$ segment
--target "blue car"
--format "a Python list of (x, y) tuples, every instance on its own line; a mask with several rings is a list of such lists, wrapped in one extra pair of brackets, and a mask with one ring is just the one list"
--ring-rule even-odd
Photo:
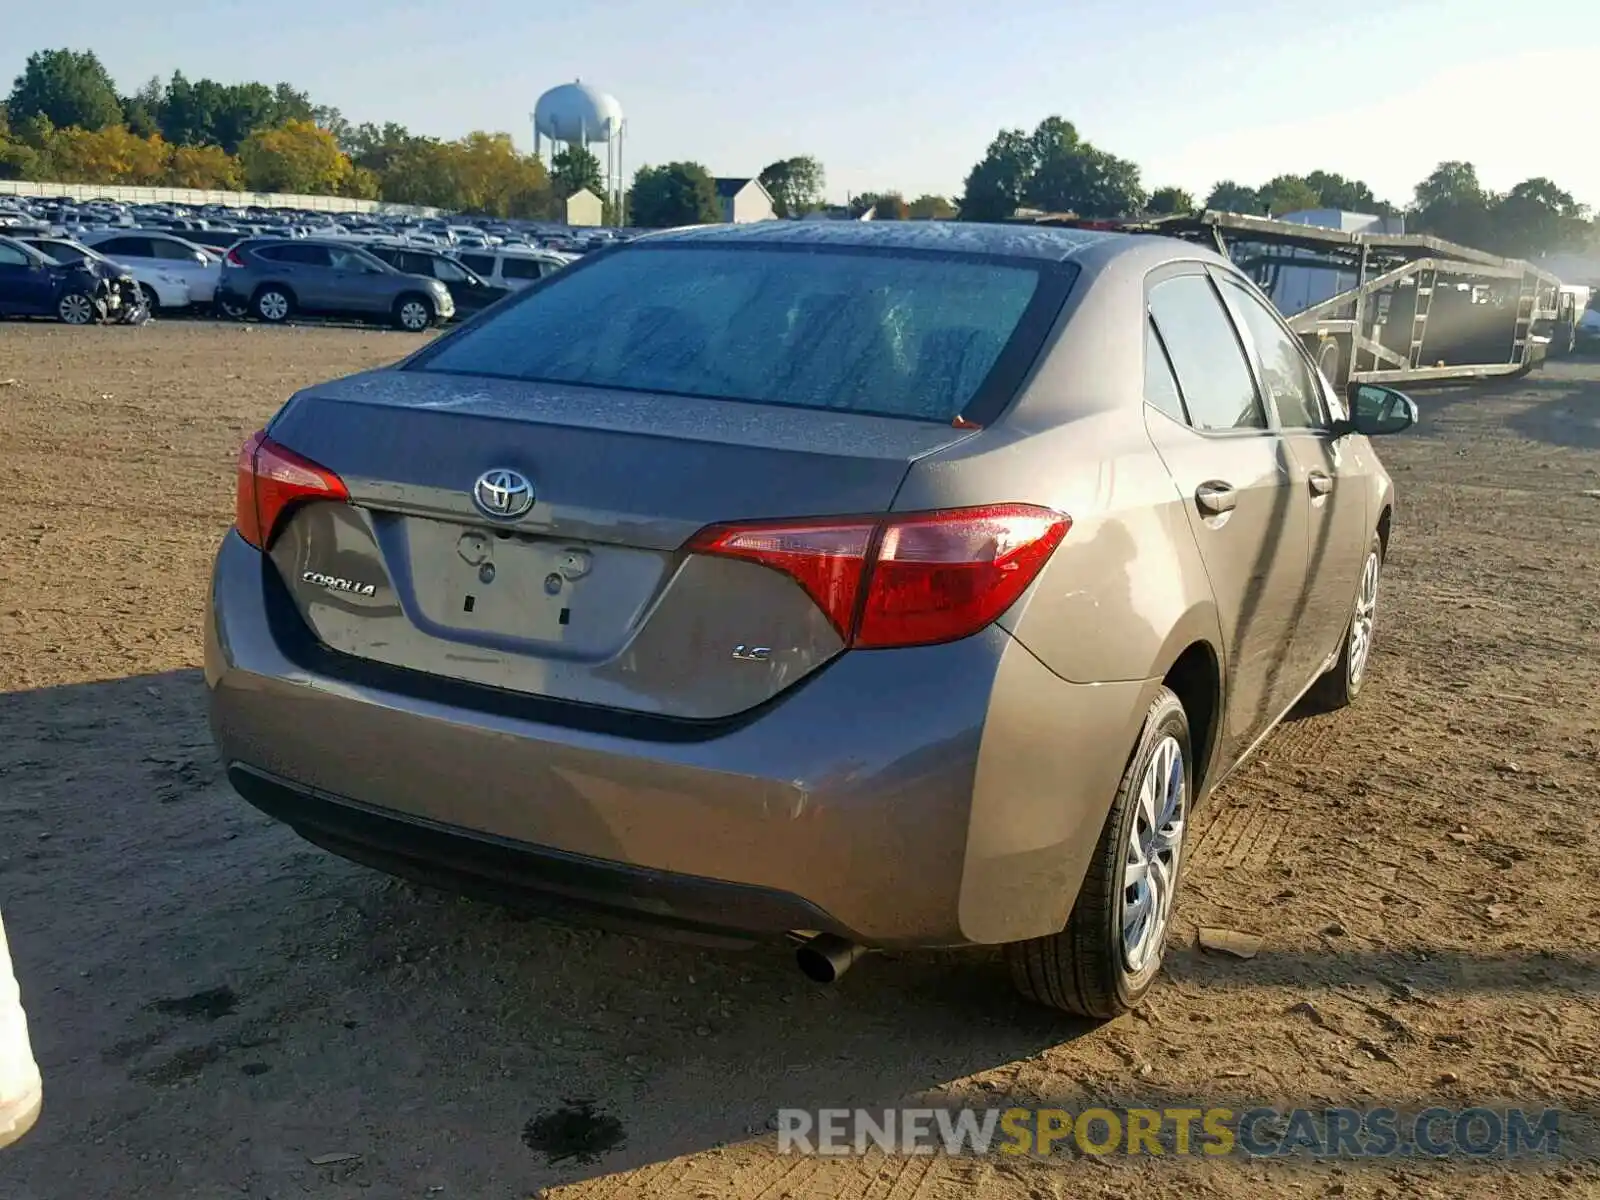
[(0, 236), (0, 316), (52, 316), (67, 324), (83, 325), (110, 320), (132, 324), (149, 317), (141, 291), (132, 277), (110, 262), (91, 260), (60, 264), (15, 238)]

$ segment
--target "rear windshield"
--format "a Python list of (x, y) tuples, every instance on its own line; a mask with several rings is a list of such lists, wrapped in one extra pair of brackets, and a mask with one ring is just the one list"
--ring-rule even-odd
[(945, 421), (960, 415), (989, 378), (1008, 343), (1044, 332), (1018, 333), (1043, 281), (1035, 265), (968, 257), (851, 251), (787, 252), (767, 247), (660, 246), (633, 248), (561, 273), (482, 324), (464, 330), (418, 360), (414, 369), (493, 376)]

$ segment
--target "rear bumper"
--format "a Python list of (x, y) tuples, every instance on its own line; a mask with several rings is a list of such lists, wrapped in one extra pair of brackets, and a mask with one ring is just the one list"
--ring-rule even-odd
[(316, 644), (267, 560), (230, 532), (217, 556), (207, 633), (206, 670), (214, 735), (236, 789), (315, 843), (382, 869), (497, 898), (583, 909), (597, 925), (645, 926), (705, 941), (763, 939), (791, 930), (827, 931), (875, 946), (931, 946), (1012, 940), (1060, 929), (1074, 898), (1152, 686), (1139, 683), (1089, 686), (1064, 683), (997, 627), (945, 647), (844, 654), (773, 701), (733, 721), (691, 724), (537, 700), (350, 659)]
[(541, 847), (373, 807), (322, 793), (235, 763), (228, 771), (229, 782), (249, 803), (289, 825), (309, 841), (349, 859), (404, 878), (504, 904), (565, 912), (591, 923), (630, 932), (646, 932), (711, 945), (739, 944), (758, 936), (776, 938), (794, 929), (852, 935), (801, 898), (767, 889), (647, 869)]

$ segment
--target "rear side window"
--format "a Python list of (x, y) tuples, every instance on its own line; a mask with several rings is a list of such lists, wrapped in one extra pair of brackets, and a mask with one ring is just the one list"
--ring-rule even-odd
[(110, 257), (122, 256), (140, 258), (153, 258), (154, 254), (150, 238), (118, 237), (98, 244), (97, 248), (102, 253)]
[(485, 277), (492, 276), (494, 272), (495, 260), (493, 256), (477, 254), (459, 254), (459, 259), (471, 269), (478, 274)]
[(1212, 283), (1204, 275), (1182, 275), (1158, 283), (1150, 291), (1149, 309), (1176, 374), (1191, 423), (1198, 429), (1216, 431), (1266, 428), (1266, 419), (1256, 392), (1254, 379), (1234, 325)]
[(565, 272), (486, 322), (442, 342), (417, 362), (416, 368), (914, 418), (949, 422), (972, 402), (1013, 339), (1030, 362), (1051, 322), (1022, 320), (1041, 290), (1042, 272), (1030, 263), (905, 252), (787, 251), (770, 247), (690, 246), (637, 247)]
[(536, 259), (507, 256), (503, 260), (502, 270), (504, 278), (533, 280), (541, 277), (542, 263)]
[(163, 240), (151, 240), (155, 258), (166, 260), (194, 262), (196, 250), (180, 243)]
[(257, 254), (271, 261), (311, 266), (328, 266), (330, 262), (329, 254), (326, 248), (319, 245), (289, 242), (277, 245), (271, 245), (257, 249)]
[(1178, 422), (1187, 423), (1187, 417), (1172, 368), (1153, 322), (1147, 319), (1145, 342), (1145, 398), (1148, 403)]

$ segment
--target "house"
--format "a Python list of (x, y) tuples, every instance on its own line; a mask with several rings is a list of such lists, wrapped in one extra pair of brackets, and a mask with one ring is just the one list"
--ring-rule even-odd
[(722, 220), (731, 223), (743, 223), (774, 219), (775, 211), (772, 197), (757, 178), (716, 178), (715, 185), (722, 212)]
[(604, 223), (604, 206), (602, 200), (587, 188), (580, 188), (565, 200), (565, 214), (566, 224), (573, 226), (597, 227)]

